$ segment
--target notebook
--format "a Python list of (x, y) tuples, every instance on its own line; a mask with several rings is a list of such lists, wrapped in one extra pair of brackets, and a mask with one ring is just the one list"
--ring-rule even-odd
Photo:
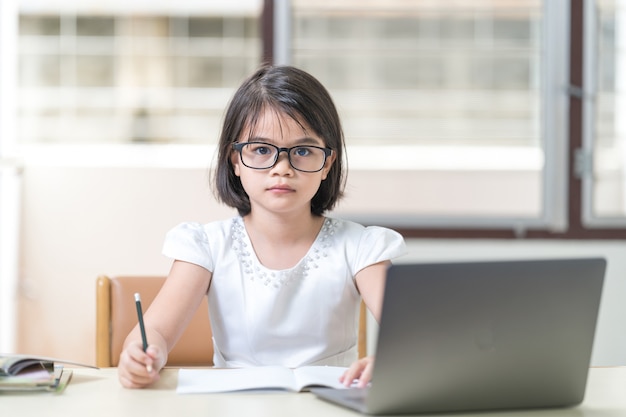
[(388, 271), (371, 386), (367, 388), (339, 390), (321, 388), (311, 390), (319, 398), (369, 414), (408, 414), (563, 407), (578, 405), (584, 396), (603, 284), (606, 261), (600, 258), (562, 259), (392, 265)]

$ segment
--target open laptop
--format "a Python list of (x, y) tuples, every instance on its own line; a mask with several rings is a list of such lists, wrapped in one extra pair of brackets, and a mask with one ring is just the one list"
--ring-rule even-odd
[(577, 406), (583, 399), (590, 362), (606, 264), (603, 258), (524, 260), (484, 262), (410, 264), (392, 265), (388, 272), (371, 386), (364, 389), (337, 390), (320, 388), (311, 390), (317, 397), (369, 414), (408, 414)]

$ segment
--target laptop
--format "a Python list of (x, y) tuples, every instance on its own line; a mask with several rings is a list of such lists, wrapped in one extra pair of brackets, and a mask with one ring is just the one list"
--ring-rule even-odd
[(369, 388), (332, 389), (316, 388), (311, 391), (320, 398), (368, 414), (409, 414), (563, 407), (575, 406), (583, 400), (590, 363), (606, 263), (602, 258), (571, 259), (517, 260), (482, 262), (411, 264), (394, 264), (388, 270), (372, 379)]

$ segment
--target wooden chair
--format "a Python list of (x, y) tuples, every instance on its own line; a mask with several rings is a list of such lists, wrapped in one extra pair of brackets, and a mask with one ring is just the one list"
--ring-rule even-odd
[[(139, 292), (141, 296), (143, 309), (146, 310), (160, 289), (165, 279), (163, 276), (121, 276), (110, 278), (106, 276), (98, 276), (96, 286), (96, 365), (100, 367), (113, 367), (117, 366), (123, 343), (127, 335), (137, 323), (137, 314), (135, 304), (134, 293)], [(208, 313), (208, 305), (205, 297), (194, 317), (177, 343), (168, 356), (167, 366), (213, 366), (213, 349), (211, 328)]]
[[(163, 276), (120, 276), (111, 278), (103, 275), (96, 278), (96, 365), (100, 367), (113, 367), (117, 366), (123, 343), (128, 334), (137, 323), (137, 317), (134, 296), (136, 292), (140, 293), (144, 311), (146, 310), (160, 289), (165, 279)], [(209, 318), (207, 301), (206, 296), (194, 317), (177, 343), (168, 356), (167, 366), (213, 366), (213, 353), (212, 336)], [(361, 302), (358, 341), (359, 358), (365, 356), (367, 351), (367, 336), (366, 309), (365, 304)]]

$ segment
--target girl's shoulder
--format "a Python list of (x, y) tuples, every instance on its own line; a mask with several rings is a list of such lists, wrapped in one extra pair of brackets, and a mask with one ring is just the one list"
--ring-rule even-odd
[(238, 218), (224, 220), (219, 220), (204, 224), (197, 222), (187, 222), (181, 223), (173, 228), (167, 233), (163, 246), (162, 253), (166, 256), (171, 258), (188, 262), (201, 266), (210, 271), (214, 270), (215, 263), (223, 254), (225, 249), (229, 246), (228, 239), (233, 234), (232, 229)]
[(237, 216), (232, 218), (212, 221), (207, 223), (193, 222), (190, 221), (181, 223), (169, 230), (167, 234), (167, 239), (179, 239), (196, 241), (197, 242), (209, 240), (209, 236), (214, 239), (220, 236), (228, 236), (231, 230), (238, 224), (242, 224), (240, 217)]
[(404, 240), (401, 234), (389, 228), (380, 226), (368, 226), (349, 220), (327, 217), (325, 223), (324, 227), (333, 233), (351, 240), (354, 239), (358, 241), (368, 241), (380, 239), (394, 241), (402, 241)]
[(328, 246), (334, 246), (338, 253), (344, 253), (352, 272), (353, 276), (362, 269), (375, 263), (388, 260), (392, 260), (406, 254), (407, 250), (403, 237), (397, 232), (389, 228), (378, 226), (365, 226), (359, 223), (347, 220), (328, 218), (325, 223), (326, 233), (333, 236), (332, 241)]

